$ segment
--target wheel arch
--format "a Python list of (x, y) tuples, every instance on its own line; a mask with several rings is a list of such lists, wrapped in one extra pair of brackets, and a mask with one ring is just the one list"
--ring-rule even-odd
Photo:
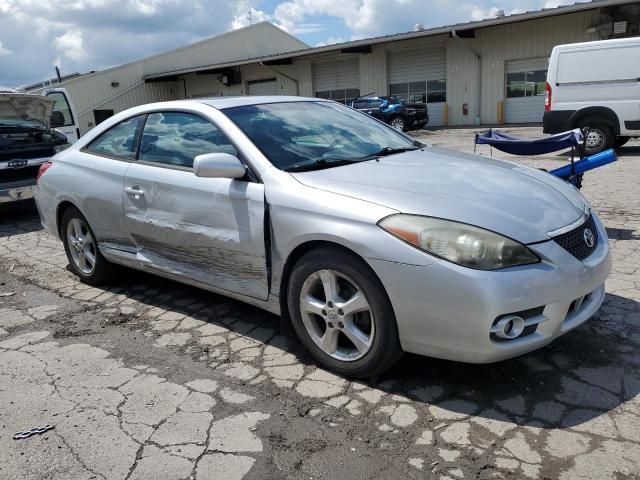
[[(279, 301), (281, 313), (281, 320), (283, 331), (292, 332), (290, 313), (288, 307), (287, 296), (290, 278), (294, 267), (299, 260), (306, 254), (316, 249), (323, 248), (334, 248), (342, 251), (357, 258), (363, 262), (369, 270), (374, 278), (379, 282), (386, 294), (383, 283), (377, 274), (364, 258), (352, 249), (339, 243), (329, 240), (310, 240), (297, 245), (288, 255), (282, 269), (279, 286)], [(389, 303), (393, 310), (393, 305), (390, 301)]]
[(77, 205), (72, 202), (68, 200), (62, 200), (58, 205), (56, 209), (56, 230), (60, 239), (64, 238), (63, 237), (62, 226), (62, 218), (65, 212), (68, 208), (73, 207), (80, 211)]
[(620, 123), (617, 115), (611, 108), (602, 106), (593, 106), (591, 107), (587, 107), (576, 111), (569, 119), (569, 128), (575, 128), (580, 122), (586, 118), (597, 118), (602, 120), (606, 124), (610, 126), (613, 130), (615, 135), (620, 135)]

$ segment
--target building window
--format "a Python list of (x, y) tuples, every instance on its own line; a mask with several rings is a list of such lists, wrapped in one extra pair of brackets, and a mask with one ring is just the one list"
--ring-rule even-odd
[(390, 95), (398, 98), (408, 103), (431, 103), (446, 102), (446, 80), (432, 80), (426, 81), (411, 82), (391, 84), (389, 87)]
[(320, 91), (316, 92), (316, 97), (325, 99), (329, 99), (343, 104), (348, 104), (356, 98), (360, 96), (360, 89), (335, 89), (333, 90)]
[(427, 82), (427, 103), (441, 103), (446, 102), (446, 80), (431, 80)]
[(547, 71), (545, 70), (532, 71), (511, 73), (507, 73), (506, 86), (506, 98), (514, 98), (536, 96), (540, 96), (545, 95), (545, 87)]

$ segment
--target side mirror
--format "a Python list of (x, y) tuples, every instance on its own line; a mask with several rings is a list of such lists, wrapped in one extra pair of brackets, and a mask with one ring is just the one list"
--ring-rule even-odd
[(195, 157), (193, 167), (195, 175), (199, 177), (212, 178), (222, 178), (237, 179), (246, 176), (246, 168), (237, 157), (226, 153), (212, 153), (199, 155)]
[(58, 111), (53, 111), (51, 115), (50, 124), (51, 127), (54, 128), (64, 126), (65, 122), (62, 112)]

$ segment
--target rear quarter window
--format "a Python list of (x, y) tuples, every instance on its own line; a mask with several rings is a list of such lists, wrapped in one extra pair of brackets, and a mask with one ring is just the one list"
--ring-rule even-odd
[(144, 119), (144, 115), (126, 120), (115, 125), (92, 141), (86, 148), (87, 151), (98, 154), (125, 159), (134, 159), (136, 155), (137, 141), (138, 134)]

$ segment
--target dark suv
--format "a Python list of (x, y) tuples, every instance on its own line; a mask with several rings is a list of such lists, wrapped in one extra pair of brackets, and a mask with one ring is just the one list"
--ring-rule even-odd
[(427, 105), (423, 103), (406, 103), (396, 97), (380, 96), (367, 96), (357, 98), (350, 103), (349, 106), (372, 116), (388, 124), (395, 129), (403, 131), (420, 129), (427, 125), (429, 119)]

